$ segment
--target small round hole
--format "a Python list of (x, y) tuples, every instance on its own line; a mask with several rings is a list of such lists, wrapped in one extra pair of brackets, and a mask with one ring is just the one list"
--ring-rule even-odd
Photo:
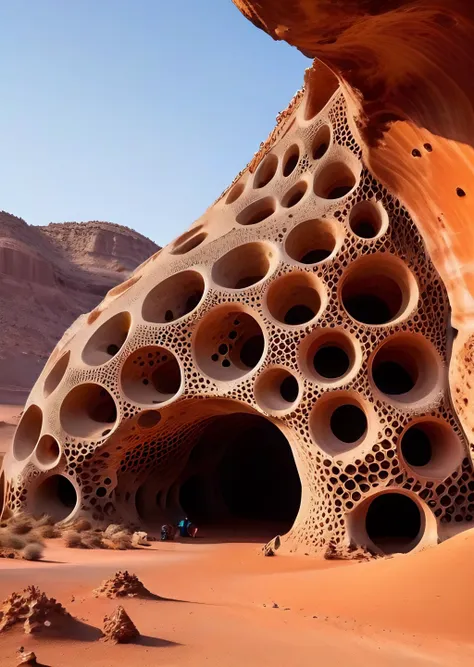
[(301, 342), (299, 353), (301, 367), (306, 376), (322, 384), (328, 384), (332, 386), (339, 386), (353, 378), (360, 367), (361, 357), (360, 347), (343, 329), (321, 328), (314, 331)]
[(273, 197), (266, 197), (251, 204), (238, 214), (236, 219), (237, 223), (246, 226), (257, 224), (265, 220), (273, 215), (276, 209), (276, 203)]
[(335, 199), (339, 199), (345, 196), (353, 190), (357, 183), (357, 179), (351, 168), (344, 162), (339, 160), (325, 165), (321, 170), (316, 173), (314, 184), (314, 192), (318, 197), (331, 200)]
[(65, 374), (68, 367), (70, 356), (70, 352), (68, 351), (62, 355), (48, 375), (44, 384), (44, 396), (46, 398), (54, 392), (61, 382)]
[(317, 132), (312, 144), (312, 156), (314, 160), (318, 160), (322, 158), (327, 152), (331, 142), (331, 133), (330, 129), (328, 125), (323, 125)]
[(288, 177), (295, 169), (299, 161), (300, 153), (300, 148), (295, 144), (290, 146), (286, 152), (283, 161), (283, 173), (284, 177)]
[(336, 227), (331, 221), (323, 220), (308, 220), (297, 225), (288, 235), (285, 244), (286, 251), (293, 260), (302, 264), (315, 264), (326, 260), (334, 254), (338, 244), (337, 238), (338, 234)]
[(378, 238), (381, 234), (385, 232), (388, 225), (388, 215), (380, 204), (372, 200), (369, 201), (362, 201), (355, 205), (351, 211), (349, 219), (349, 225), (354, 234), (361, 238), (368, 239)]
[(370, 427), (367, 409), (358, 395), (351, 392), (340, 391), (327, 393), (317, 400), (310, 415), (310, 429), (313, 440), (319, 447), (332, 456), (340, 455), (359, 447), (365, 442), (370, 440), (369, 435), (374, 429)]
[(244, 289), (256, 284), (268, 276), (275, 267), (278, 260), (278, 254), (276, 248), (265, 242), (252, 242), (237, 247), (229, 251), (215, 263), (212, 269), (212, 278), (216, 284), (229, 289)]
[(307, 189), (307, 184), (305, 181), (301, 181), (292, 187), (287, 194), (283, 197), (282, 204), (284, 207), (289, 208), (293, 207), (301, 201), (305, 194)]
[(36, 450), (36, 458), (41, 465), (45, 467), (52, 467), (57, 464), (60, 454), (60, 447), (56, 439), (49, 435), (43, 435), (39, 441)]
[(245, 183), (238, 182), (231, 188), (227, 196), (225, 203), (229, 205), (235, 202), (242, 194), (245, 188)]
[(439, 419), (428, 417), (410, 423), (403, 433), (400, 439), (400, 451), (404, 461), (411, 470), (422, 477), (437, 479), (444, 479), (454, 472), (456, 468), (460, 466), (464, 457), (464, 450), (460, 440), (447, 423)]
[(400, 333), (388, 338), (377, 348), (369, 364), (369, 368), (374, 384), (381, 393), (395, 403), (402, 403), (413, 408), (434, 400), (438, 393), (442, 391), (441, 378), (441, 361), (432, 345), (420, 334)]
[(127, 397), (134, 402), (142, 404), (159, 404), (169, 401), (174, 398), (181, 388), (182, 378), (180, 366), (175, 356), (167, 349), (157, 346), (149, 346), (137, 349), (128, 358), (122, 369), (121, 379), (123, 390)]
[(88, 438), (101, 436), (102, 432), (117, 421), (117, 409), (114, 400), (109, 392), (99, 384), (88, 383), (77, 386), (68, 393), (60, 408), (60, 419), (63, 429), (72, 436)]
[(259, 189), (265, 187), (274, 177), (278, 167), (278, 159), (276, 155), (272, 154), (268, 154), (263, 161), (259, 166), (256, 172), (254, 180), (254, 188)]
[(19, 461), (27, 458), (33, 451), (37, 443), (41, 432), (43, 421), (43, 417), (41, 409), (34, 404), (29, 406), (23, 414), (15, 432), (13, 443), (13, 452), (15, 459)]
[(202, 244), (208, 235), (207, 232), (199, 232), (197, 231), (203, 227), (200, 225), (193, 229), (192, 229), (184, 234), (175, 241), (171, 253), (173, 255), (182, 255), (188, 253)]
[(289, 370), (279, 367), (271, 367), (264, 370), (257, 379), (255, 386), (255, 396), (258, 406), (270, 414), (276, 414), (287, 413), (293, 409), (300, 393), (299, 384), (295, 376)]
[(317, 277), (311, 274), (300, 272), (294, 272), (280, 277), (272, 283), (267, 293), (266, 303), (270, 314), (280, 322), (292, 326), (302, 325), (315, 319), (320, 313), (322, 309), (322, 303), (323, 289)]
[(229, 382), (244, 377), (260, 363), (265, 351), (265, 340), (262, 329), (255, 318), (235, 304), (226, 304), (213, 309), (202, 319), (195, 333), (193, 341), (193, 354), (198, 365), (204, 373), (216, 380)]
[(199, 272), (192, 270), (186, 270), (171, 276), (158, 284), (148, 293), (143, 302), (142, 309), (142, 316), (145, 321), (156, 323), (166, 323), (178, 320), (196, 309), (203, 297), (205, 288), (204, 278)]
[(350, 266), (342, 279), (340, 289), (341, 299), (345, 309), (352, 318), (359, 322), (371, 325), (382, 325), (399, 321), (413, 310), (418, 300), (418, 289), (415, 279), (403, 262), (394, 256), (387, 253), (380, 253), (359, 258)]
[(120, 350), (127, 339), (131, 325), (131, 315), (127, 312), (122, 312), (115, 315), (103, 323), (95, 332), (88, 341), (85, 346), (82, 353), (82, 358), (85, 363), (91, 366), (99, 366), (111, 360)]

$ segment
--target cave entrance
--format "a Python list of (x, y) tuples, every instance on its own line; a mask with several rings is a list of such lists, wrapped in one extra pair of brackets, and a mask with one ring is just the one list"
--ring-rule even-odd
[(238, 413), (213, 418), (200, 436), (191, 453), (180, 490), (180, 505), (189, 519), (199, 525), (204, 536), (216, 534), (246, 538), (265, 539), (287, 532), (292, 526), (299, 510), (301, 499), (301, 484), (290, 445), (278, 427), (262, 416), (242, 413)]

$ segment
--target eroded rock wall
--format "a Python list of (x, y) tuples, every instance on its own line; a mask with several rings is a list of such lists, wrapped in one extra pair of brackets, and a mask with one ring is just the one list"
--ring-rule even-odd
[(258, 155), (224, 194), (187, 232), (142, 264), (128, 281), (110, 291), (102, 303), (61, 341), (34, 387), (3, 469), (8, 507), (48, 513), (60, 521), (83, 513), (99, 523), (173, 519), (180, 510), (180, 490), (191, 470), (192, 454), (209, 425), (225, 414), (263, 415), (287, 437), (303, 489), (300, 508), (291, 530), (278, 541), (284, 549), (345, 555), (356, 545), (389, 554), (435, 543), (449, 534), (452, 527), (472, 523), (474, 479), (468, 443), (451, 400), (448, 378), (452, 339), (447, 288), (430, 256), (421, 230), (402, 201), (375, 177), (364, 157), (365, 142), (357, 126), (353, 95), (327, 68), (319, 64), (308, 73), (305, 91), (297, 95)]

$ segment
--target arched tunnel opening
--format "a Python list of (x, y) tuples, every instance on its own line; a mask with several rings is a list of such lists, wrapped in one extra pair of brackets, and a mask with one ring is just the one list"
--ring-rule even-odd
[(213, 418), (201, 434), (192, 450), (185, 469), (181, 477), (183, 481), (180, 487), (179, 501), (185, 515), (202, 530), (203, 534), (211, 535), (214, 531), (264, 539), (287, 532), (293, 525), (301, 504), (301, 483), (289, 442), (279, 428), (263, 416), (239, 413)]

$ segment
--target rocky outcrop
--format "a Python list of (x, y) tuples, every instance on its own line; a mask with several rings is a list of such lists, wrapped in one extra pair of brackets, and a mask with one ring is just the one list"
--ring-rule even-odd
[(351, 112), (364, 138), (361, 145), (365, 162), (377, 178), (406, 205), (413, 217), (449, 295), (452, 323), (458, 334), (453, 346), (450, 379), (452, 391), (462, 410), (461, 419), (470, 439), (474, 431), (471, 387), (462, 379), (474, 372), (474, 366), (465, 366), (466, 351), (472, 347), (474, 339), (474, 273), (472, 269), (474, 250), (474, 228), (472, 221), (474, 210), (474, 148), (472, 139), (474, 127), (474, 82), (471, 74), (474, 64), (474, 5), (468, 0), (337, 0), (330, 3), (320, 0), (234, 0), (234, 4), (258, 27), (264, 30), (274, 39), (286, 41), (316, 61), (307, 78), (309, 97), (317, 97), (324, 86), (321, 63), (327, 64), (337, 75), (351, 100)]
[(44, 630), (55, 629), (56, 625), (61, 623), (65, 619), (70, 619), (71, 617), (62, 605), (53, 598), (49, 598), (35, 586), (29, 586), (21, 593), (12, 593), (2, 604), (0, 608), (0, 633), (9, 629), (18, 624), (23, 624), (25, 634), (38, 633)]
[(158, 249), (154, 243), (132, 230), (110, 223), (99, 222), (52, 224), (45, 227), (30, 226), (22, 219), (1, 211), (0, 216), (0, 363), (2, 370), (0, 378), (0, 402), (22, 404), (54, 346), (69, 326), (80, 314), (93, 308), (108, 291), (129, 276), (131, 271)]
[(110, 615), (106, 615), (104, 618), (103, 633), (105, 641), (110, 641), (114, 643), (129, 643), (137, 639), (141, 635), (125, 610), (122, 606), (118, 606), (114, 612)]
[[(35, 385), (4, 465), (7, 505), (12, 511), (49, 512), (59, 521), (85, 513), (98, 524), (154, 522), (155, 527), (200, 512), (222, 526), (234, 518), (277, 517), (284, 524), (270, 550), (353, 558), (405, 552), (435, 544), (474, 522), (472, 439), (473, 307), (470, 258), (473, 254), (470, 185), (474, 183), (470, 125), (471, 77), (471, 11), (465, 3), (384, 1), (235, 0), (257, 25), (319, 58), (306, 73), (305, 86), (277, 118), (277, 126), (248, 165), (216, 203), (182, 235), (143, 264), (63, 337)], [(463, 48), (466, 58), (454, 72)]]
[(154, 598), (153, 594), (149, 592), (135, 574), (131, 574), (127, 571), (119, 571), (111, 578), (103, 581), (99, 587), (93, 591), (95, 597), (121, 598), (122, 597)]

